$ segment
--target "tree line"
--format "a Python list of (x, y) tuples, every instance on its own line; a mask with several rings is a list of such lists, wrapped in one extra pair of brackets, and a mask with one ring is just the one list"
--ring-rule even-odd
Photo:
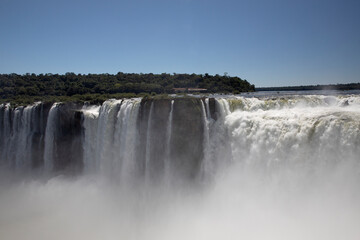
[(166, 94), (174, 93), (174, 88), (200, 88), (205, 89), (207, 93), (235, 93), (255, 91), (255, 86), (244, 80), (238, 77), (222, 76), (218, 75), (200, 74), (168, 74), (170, 73), (154, 74), (150, 73), (146, 74), (127, 73), (119, 72), (116, 74), (77, 74), (69, 72), (64, 74), (33, 74), (28, 73), (23, 75), (15, 74), (0, 74), (0, 90), (1, 102), (9, 101), (24, 102), (50, 100), (77, 100), (102, 101), (108, 97), (127, 97)]
[(272, 87), (256, 88), (256, 91), (298, 91), (317, 90), (338, 90), (342, 91), (349, 90), (359, 90), (360, 88), (360, 83), (350, 83), (346, 84), (339, 84), (319, 85), (314, 85), (296, 86), (292, 86), (276, 87)]

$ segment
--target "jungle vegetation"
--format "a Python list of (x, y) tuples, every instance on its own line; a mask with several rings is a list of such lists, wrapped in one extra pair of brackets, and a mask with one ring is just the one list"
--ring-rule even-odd
[(28, 104), (38, 101), (88, 101), (92, 103), (99, 103), (110, 98), (120, 98), (141, 96), (143, 97), (174, 93), (174, 88), (199, 88), (206, 89), (205, 93), (232, 93), (237, 94), (241, 92), (255, 91), (255, 86), (246, 81), (238, 77), (231, 77), (226, 74), (222, 76), (218, 75), (200, 74), (171, 74), (167, 73), (157, 74), (148, 73), (148, 74), (127, 73), (119, 72), (116, 74), (77, 74), (70, 72), (64, 74), (39, 74), (29, 73), (21, 75), (13, 73), (11, 74), (0, 74), (0, 103), (8, 102)]

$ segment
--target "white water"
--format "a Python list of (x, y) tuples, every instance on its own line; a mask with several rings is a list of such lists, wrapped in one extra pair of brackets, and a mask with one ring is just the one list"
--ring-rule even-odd
[[(4, 112), (2, 118), (2, 128), (0, 134), (2, 140), (0, 144), (1, 151), (0, 154), (0, 161), (4, 165), (22, 174), (25, 171), (30, 171), (31, 166), (32, 162), (32, 144), (33, 136), (38, 129), (35, 125), (38, 119), (35, 113), (39, 103), (34, 103), (36, 104), (30, 106), (24, 107), (19, 107), (13, 110), (11, 117), (10, 104), (1, 107), (5, 107)], [(11, 122), (11, 118), (13, 119)]]
[(3, 109), (4, 107), (4, 113), (2, 118), (3, 122), (3, 127), (1, 133), (1, 137), (2, 137), (1, 141), (2, 145), (2, 149), (1, 154), (0, 154), (3, 165), (9, 165), (9, 161), (7, 159), (7, 152), (9, 148), (9, 141), (11, 132), (10, 117), (10, 112), (9, 107), (10, 109), (10, 104), (2, 105)]
[(96, 159), (99, 149), (97, 148), (100, 144), (98, 143), (100, 138), (96, 136), (102, 136), (96, 134), (101, 131), (97, 130), (99, 129), (98, 121), (100, 106), (84, 106), (83, 110), (84, 118), (83, 125), (86, 130), (85, 135), (83, 139), (83, 146), (84, 172), (88, 174), (93, 173), (97, 170), (98, 166), (98, 162)]
[(140, 100), (123, 100), (120, 110), (117, 117), (117, 125), (115, 133), (115, 138), (114, 145), (119, 147), (115, 147), (116, 153), (114, 159), (118, 158), (120, 170), (116, 169), (116, 174), (120, 174), (122, 181), (120, 182), (124, 182), (128, 181), (134, 177), (134, 173), (136, 170), (136, 164), (135, 153), (136, 151), (138, 134), (137, 129), (137, 124), (138, 110), (140, 106)]
[(84, 114), (84, 124), (85, 132), (83, 148), (84, 148), (84, 165), (86, 173), (96, 173), (100, 172), (103, 175), (117, 175), (117, 178), (128, 178), (134, 170), (137, 135), (136, 122), (138, 114), (138, 110), (141, 99), (128, 99), (126, 100), (107, 100), (101, 107), (93, 106), (86, 106), (81, 110)]
[[(83, 107), (85, 135), (83, 146), (84, 150), (85, 174), (75, 179), (56, 177), (46, 182), (28, 181), (18, 185), (0, 188), (0, 239), (203, 239), (272, 239), (357, 240), (360, 236), (360, 96), (327, 97), (323, 96), (292, 96), (288, 98), (261, 99), (255, 98), (217, 98), (215, 103), (217, 111), (216, 120), (211, 118), (207, 99), (200, 105), (205, 129), (204, 156), (209, 166), (205, 172), (210, 175), (209, 182), (205, 187), (181, 186), (171, 189), (146, 184), (131, 188), (120, 188), (118, 182), (129, 182), (136, 163), (134, 156), (139, 139), (135, 121), (139, 113), (140, 99), (122, 100), (109, 100), (100, 107)], [(149, 111), (145, 145), (147, 149), (157, 139), (150, 139), (152, 122), (155, 118), (152, 104)], [(167, 124), (164, 128), (166, 135), (164, 143), (169, 147), (168, 139), (172, 123), (173, 111), (172, 102)], [(102, 176), (110, 174), (115, 181), (107, 181), (93, 174)], [(145, 160), (150, 158), (150, 151), (146, 150)]]
[(203, 139), (203, 153), (204, 155), (201, 168), (201, 174), (204, 176), (209, 170), (208, 171), (209, 165), (209, 157), (210, 159), (209, 152), (209, 147), (210, 149), (209, 142), (210, 141), (209, 138), (210, 138), (209, 133), (209, 121), (203, 101), (201, 101), (202, 116), (204, 128), (203, 130), (204, 134)]
[(45, 139), (44, 160), (44, 172), (48, 174), (53, 170), (54, 164), (54, 151), (55, 143), (54, 139), (56, 135), (56, 129), (58, 121), (58, 108), (59, 104), (55, 103), (51, 108), (49, 112), (45, 133)]
[(16, 169), (17, 164), (19, 163), (19, 159), (17, 157), (17, 147), (18, 145), (20, 149), (24, 147), (25, 143), (24, 145), (23, 139), (21, 139), (21, 133), (25, 133), (27, 129), (27, 125), (26, 127), (25, 125), (23, 129), (26, 129), (26, 130), (22, 130), (21, 125), (21, 120), (23, 112), (23, 107), (19, 107), (15, 109), (13, 118), (12, 133), (9, 140), (8, 144), (7, 149), (3, 149), (8, 153), (6, 153), (6, 157), (8, 160), (12, 159), (12, 161), (10, 164), (12, 167)]
[(152, 100), (150, 107), (148, 118), (147, 129), (146, 137), (145, 154), (145, 178), (147, 182), (149, 178), (150, 165), (149, 167), (149, 164), (150, 163), (151, 145), (153, 140), (152, 137), (152, 127), (153, 115), (154, 103)]
[[(29, 164), (31, 163), (31, 159), (32, 131), (31, 132), (32, 110), (33, 106), (28, 106), (23, 109), (23, 110), (21, 118), (21, 122), (23, 126), (19, 129), (17, 142), (16, 140), (17, 147), (15, 155), (15, 160), (17, 170), (18, 169), (25, 168), (29, 168)], [(18, 112), (15, 112), (16, 116)]]
[(172, 130), (173, 114), (173, 110), (174, 100), (171, 100), (171, 105), (168, 119), (166, 131), (166, 151), (164, 163), (165, 175), (165, 181), (169, 182), (168, 181), (168, 180), (170, 177), (170, 169), (171, 161), (170, 163), (171, 144)]

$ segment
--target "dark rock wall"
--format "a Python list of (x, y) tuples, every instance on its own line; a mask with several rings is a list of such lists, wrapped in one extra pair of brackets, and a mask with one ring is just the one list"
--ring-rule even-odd
[(31, 128), (33, 129), (32, 142), (32, 153), (31, 160), (32, 158), (31, 164), (32, 168), (38, 168), (42, 167), (43, 163), (44, 144), (44, 140), (46, 124), (48, 113), (51, 107), (51, 104), (41, 104), (36, 106), (32, 114), (34, 115), (32, 118)]
[(66, 104), (60, 104), (58, 111), (58, 117), (56, 126), (57, 126), (54, 143), (55, 147), (54, 155), (54, 167), (55, 171), (63, 171), (65, 170), (70, 173), (77, 172), (81, 170), (83, 166), (82, 159), (82, 121), (81, 112), (78, 111), (82, 106), (77, 104), (71, 103)]

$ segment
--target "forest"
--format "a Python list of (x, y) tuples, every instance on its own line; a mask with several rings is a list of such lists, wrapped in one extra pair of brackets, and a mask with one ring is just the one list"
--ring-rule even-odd
[(144, 74), (118, 72), (117, 74), (77, 74), (69, 72), (64, 74), (40, 74), (28, 73), (23, 75), (15, 74), (0, 74), (0, 103), (9, 102), (17, 104), (29, 104), (38, 101), (88, 101), (92, 103), (99, 103), (109, 98), (139, 97), (154, 96), (175, 93), (176, 88), (186, 89), (185, 92), (190, 88), (197, 88), (206, 93), (230, 93), (237, 94), (241, 92), (248, 92), (255, 91), (255, 86), (244, 80), (238, 77), (231, 77), (226, 74), (222, 76), (218, 75), (200, 74), (184, 74), (170, 73), (154, 74), (150, 73)]

